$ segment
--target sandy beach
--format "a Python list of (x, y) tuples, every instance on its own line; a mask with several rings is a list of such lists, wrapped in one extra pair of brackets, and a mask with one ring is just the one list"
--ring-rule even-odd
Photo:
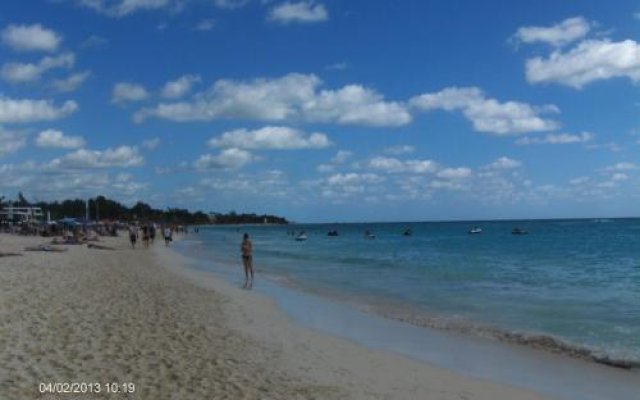
[[(46, 243), (43, 238), (0, 235), (0, 252), (21, 252), (22, 256), (0, 257), (0, 392), (3, 399), (296, 399), (543, 399), (539, 394), (463, 376), (451, 371), (380, 350), (372, 350), (351, 341), (316, 332), (296, 325), (264, 295), (235, 287), (209, 274), (184, 268), (185, 260), (159, 243), (147, 250), (140, 248), (132, 250), (124, 238), (102, 238), (101, 243), (117, 250), (98, 250), (79, 245), (69, 246), (66, 252), (25, 252), (24, 247)], [(56, 383), (86, 384), (83, 389), (94, 393), (40, 393), (41, 384)], [(105, 385), (116, 383), (118, 393), (108, 393)], [(124, 393), (131, 384), (135, 385), (134, 393)]]

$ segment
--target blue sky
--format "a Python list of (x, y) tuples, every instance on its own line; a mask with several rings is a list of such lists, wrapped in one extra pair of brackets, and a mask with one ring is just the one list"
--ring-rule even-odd
[(640, 131), (638, 87), (640, 80), (640, 6), (630, 1), (467, 1), (163, 0), (36, 0), (27, 2), (2, 2), (0, 11), (0, 195), (12, 197), (22, 190), (29, 199), (44, 200), (105, 195), (129, 204), (141, 199), (157, 207), (178, 207), (225, 212), (230, 210), (276, 213), (298, 221), (335, 221), (638, 216), (640, 207)]

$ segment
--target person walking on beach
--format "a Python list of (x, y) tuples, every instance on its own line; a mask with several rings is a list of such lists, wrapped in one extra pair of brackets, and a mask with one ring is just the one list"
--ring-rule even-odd
[(173, 241), (172, 240), (172, 232), (171, 228), (167, 226), (164, 230), (164, 234), (165, 244), (167, 246), (169, 246), (169, 242)]
[(250, 289), (252, 286), (254, 274), (253, 272), (252, 257), (252, 243), (247, 232), (246, 234), (245, 232), (241, 246), (241, 252), (244, 269), (245, 277), (245, 282), (242, 288), (246, 288)]
[(144, 247), (147, 248), (149, 247), (150, 234), (149, 231), (149, 226), (145, 224), (142, 228), (143, 240)]
[(135, 246), (137, 239), (138, 234), (135, 225), (131, 225), (129, 228), (129, 236), (132, 248), (135, 248)]

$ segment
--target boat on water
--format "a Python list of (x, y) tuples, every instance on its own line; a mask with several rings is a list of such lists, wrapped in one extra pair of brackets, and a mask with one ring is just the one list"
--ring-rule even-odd
[(525, 230), (521, 228), (517, 227), (516, 227), (512, 230), (512, 234), (515, 235), (525, 235), (529, 233)]
[(365, 231), (364, 237), (367, 239), (375, 239), (376, 237), (376, 235), (371, 232), (367, 230), (368, 231)]
[(411, 228), (407, 228), (403, 231), (403, 235), (406, 236), (412, 236), (412, 232)]
[(332, 230), (327, 233), (327, 236), (334, 237), (335, 237), (339, 236), (338, 232), (336, 230)]
[(482, 229), (481, 228), (476, 226), (477, 227), (474, 227), (467, 232), (470, 234), (478, 234), (482, 233)]
[(305, 241), (309, 238), (308, 237), (305, 232), (302, 232), (296, 236), (295, 239), (297, 241)]

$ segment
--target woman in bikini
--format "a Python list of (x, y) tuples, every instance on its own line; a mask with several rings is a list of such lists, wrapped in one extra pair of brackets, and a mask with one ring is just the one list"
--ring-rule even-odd
[(241, 252), (244, 269), (245, 277), (245, 282), (243, 288), (252, 288), (253, 278), (252, 253), (252, 243), (249, 238), (249, 235), (245, 232), (241, 246)]

